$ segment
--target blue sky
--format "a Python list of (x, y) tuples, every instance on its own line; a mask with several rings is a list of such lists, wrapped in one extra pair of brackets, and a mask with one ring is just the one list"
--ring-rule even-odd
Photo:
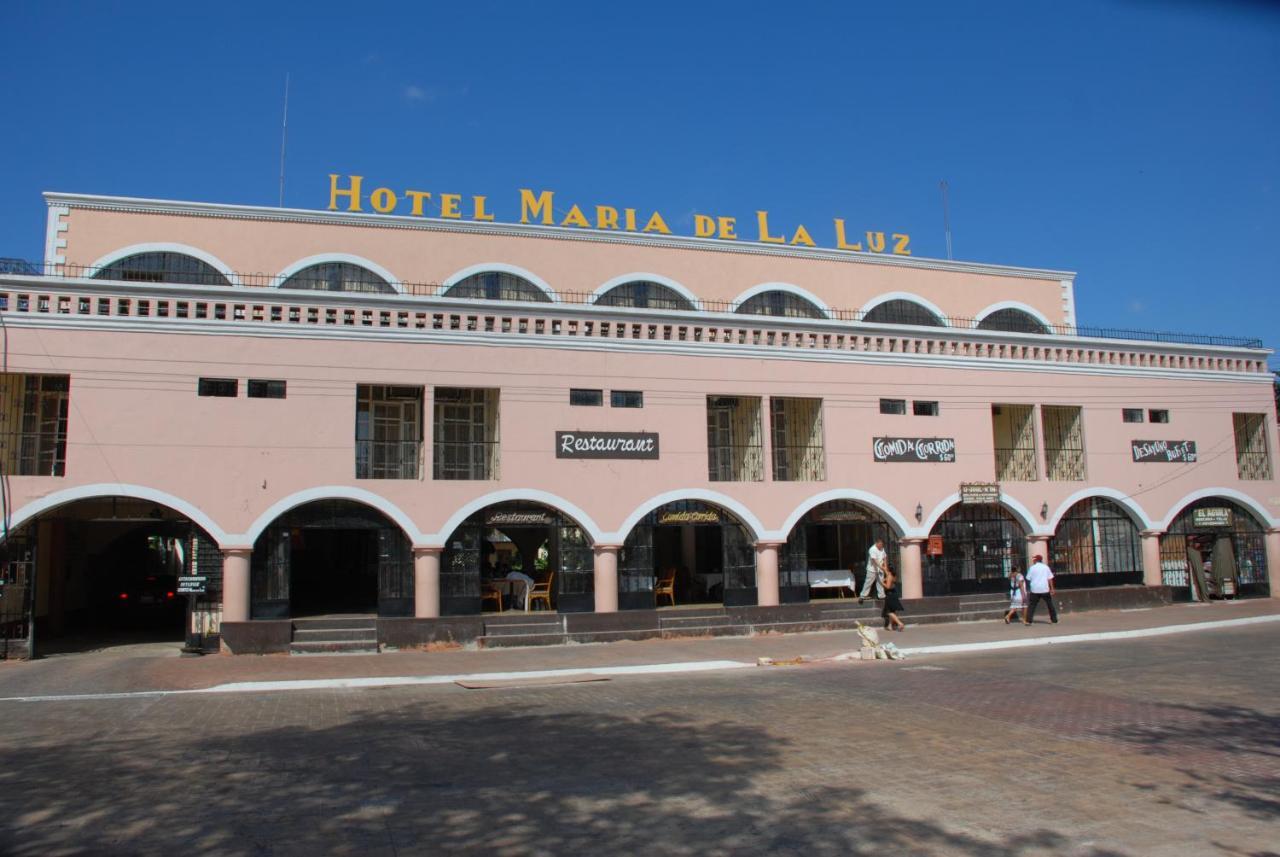
[(516, 218), (519, 187), (553, 189), (560, 200), (657, 209), (685, 235), (692, 211), (750, 218), (764, 207), (775, 223), (806, 223), (826, 245), (831, 222), (910, 233), (915, 256), (946, 257), (938, 181), (949, 182), (955, 258), (1076, 271), (1081, 324), (1253, 336), (1280, 348), (1276, 255), (1280, 242), (1280, 4), (1258, 2), (888, 3), (326, 3), (40, 3), (10, 0), (0, 10), (6, 119), (0, 138), (0, 255), (39, 259), (43, 252), (43, 190), (271, 205), (277, 203), (281, 106), (285, 73), (291, 73), (286, 206), (323, 208), (331, 172), (363, 174), (372, 185), (488, 195), (499, 221)]

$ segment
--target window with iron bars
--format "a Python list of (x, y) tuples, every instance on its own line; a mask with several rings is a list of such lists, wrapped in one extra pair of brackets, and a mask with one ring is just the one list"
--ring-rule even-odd
[(10, 475), (66, 476), (67, 429), (69, 402), (69, 375), (31, 375), (7, 374), (0, 375), (0, 399), (4, 403), (1, 417), (4, 471)]
[(1078, 406), (1045, 406), (1041, 407), (1042, 426), (1045, 451), (1046, 475), (1049, 481), (1082, 481), (1086, 478), (1082, 420), (1082, 409)]
[(993, 437), (997, 481), (1038, 481), (1037, 454), (1034, 431), (1034, 407), (1030, 405), (1008, 404), (992, 405)]
[(498, 389), (436, 388), (434, 398), (433, 474), (437, 480), (493, 480), (499, 478)]
[(707, 396), (708, 473), (710, 481), (763, 481), (763, 457), (760, 419), (761, 401), (758, 397)]
[(1268, 480), (1272, 478), (1272, 471), (1267, 443), (1266, 420), (1266, 413), (1234, 413), (1233, 421), (1238, 477), (1242, 480)]
[(409, 386), (358, 385), (355, 444), (356, 479), (419, 479), (421, 472), (420, 466), (423, 435), (423, 387)]
[(773, 479), (777, 481), (821, 481), (825, 479), (825, 455), (822, 425), (822, 400), (814, 398), (771, 398), (770, 403), (770, 419), (773, 467)]

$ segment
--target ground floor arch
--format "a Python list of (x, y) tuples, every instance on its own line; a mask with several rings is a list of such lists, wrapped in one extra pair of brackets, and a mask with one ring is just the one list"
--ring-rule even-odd
[(923, 589), (925, 596), (1005, 591), (1010, 573), (1026, 570), (1027, 532), (1018, 518), (1002, 505), (955, 503), (936, 522), (931, 530), (924, 573)]
[[(10, 532), (0, 548), (0, 649), (0, 657), (18, 653), (19, 648), (36, 655), (62, 649), (92, 648), (129, 642), (164, 642), (201, 648), (215, 640), (220, 630), (222, 555), (212, 535), (181, 512), (148, 499), (116, 495), (80, 498), (43, 510)], [(180, 577), (201, 578), (202, 592), (184, 593), (178, 582)]]
[(440, 608), (442, 615), (475, 615), (486, 609), (548, 609), (560, 612), (588, 612), (594, 608), (594, 560), (590, 535), (576, 520), (550, 505), (523, 500), (497, 503), (473, 512), (449, 535), (442, 554), (440, 573)]
[(1160, 559), (1162, 582), (1175, 589), (1175, 595), (1189, 596), (1197, 567), (1214, 580), (1220, 592), (1223, 582), (1229, 580), (1237, 594), (1266, 596), (1271, 592), (1265, 540), (1265, 528), (1247, 507), (1227, 497), (1209, 495), (1189, 503), (1174, 516), (1160, 540)]
[(747, 526), (728, 509), (712, 503), (691, 499), (681, 499), (663, 504), (643, 515), (628, 532), (618, 558), (618, 607), (623, 610), (699, 604), (734, 606), (755, 605), (758, 600), (753, 539)]
[(1093, 495), (1074, 503), (1059, 520), (1049, 547), (1049, 563), (1055, 575), (1055, 584), (1057, 588), (1089, 587), (1126, 584), (1143, 584), (1143, 564), (1140, 529), (1129, 512), (1113, 499)]
[[(868, 550), (879, 540), (883, 540), (891, 567), (898, 566), (899, 546), (898, 528), (884, 514), (869, 505), (854, 500), (840, 499), (820, 504), (806, 512), (791, 530), (779, 553), (779, 595), (781, 603), (803, 603), (810, 599), (810, 572), (848, 571), (858, 587), (865, 578)], [(829, 594), (837, 596), (845, 593), (838, 590), (828, 590)]]
[(381, 511), (349, 499), (327, 499), (305, 503), (278, 516), (261, 532), (254, 544), (250, 568), (250, 614), (252, 619), (276, 619), (337, 613), (376, 613), (381, 616), (413, 616), (414, 578), (412, 545), (403, 531)]

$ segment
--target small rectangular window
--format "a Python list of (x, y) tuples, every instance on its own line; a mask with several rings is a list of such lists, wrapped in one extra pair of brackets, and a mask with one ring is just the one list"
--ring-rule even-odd
[(1165, 409), (1150, 409), (1148, 412), (1148, 418), (1150, 423), (1169, 423), (1169, 411)]
[(247, 383), (247, 397), (254, 398), (286, 399), (286, 382), (282, 380), (249, 379)]
[(905, 415), (906, 411), (905, 406), (905, 400), (897, 399), (886, 399), (882, 398), (880, 401), (880, 414)]
[(1125, 408), (1122, 410), (1123, 416), (1123, 422), (1128, 423), (1144, 423), (1144, 411), (1140, 408)]
[(570, 389), (570, 405), (575, 406), (603, 406), (603, 391), (599, 389)]
[(939, 405), (937, 401), (913, 401), (913, 415), (920, 416), (939, 416)]
[(643, 392), (639, 391), (633, 391), (613, 390), (611, 393), (611, 407), (618, 408), (643, 408)]
[(238, 393), (238, 379), (210, 378), (198, 378), (198, 395), (208, 397), (236, 397)]

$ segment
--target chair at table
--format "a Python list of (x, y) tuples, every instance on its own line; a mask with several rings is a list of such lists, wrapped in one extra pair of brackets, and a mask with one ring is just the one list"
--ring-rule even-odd
[(548, 573), (546, 579), (535, 583), (531, 588), (528, 595), (526, 609), (531, 610), (535, 602), (544, 601), (548, 610), (552, 609), (551, 597), (553, 584), (555, 576), (555, 572), (553, 571)]
[(498, 612), (502, 612), (504, 608), (503, 603), (503, 594), (501, 589), (493, 582), (484, 582), (482, 588), (481, 603), (482, 601), (482, 610), (485, 601), (496, 600)]
[(671, 570), (664, 576), (659, 578), (654, 589), (655, 601), (662, 596), (667, 596), (670, 600), (671, 606), (675, 607), (675, 597), (674, 593), (675, 577), (675, 571)]

